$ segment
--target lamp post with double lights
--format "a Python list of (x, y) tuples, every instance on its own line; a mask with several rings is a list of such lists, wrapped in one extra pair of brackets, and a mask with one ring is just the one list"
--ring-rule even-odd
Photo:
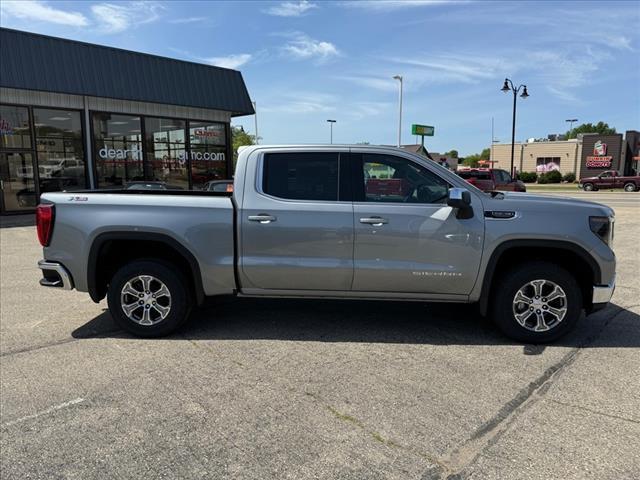
[(577, 119), (567, 119), (564, 121), (570, 124), (569, 133), (570, 134), (573, 128), (573, 124), (579, 120)]
[(510, 79), (506, 78), (503, 85), (501, 89), (505, 94), (510, 91), (513, 92), (513, 107), (512, 130), (511, 155), (511, 168), (510, 170), (511, 176), (515, 178), (514, 169), (514, 159), (515, 137), (516, 113), (516, 105), (518, 93), (522, 90), (520, 97), (524, 99), (528, 98), (529, 94), (528, 94), (526, 85), (520, 85), (516, 88), (513, 83)]
[(336, 123), (336, 120), (332, 119), (328, 119), (326, 120), (330, 125), (330, 144), (334, 143), (333, 142), (333, 124)]

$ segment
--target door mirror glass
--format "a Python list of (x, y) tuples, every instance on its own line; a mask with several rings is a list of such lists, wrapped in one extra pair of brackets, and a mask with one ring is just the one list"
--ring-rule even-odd
[(469, 191), (463, 188), (450, 188), (447, 200), (447, 205), (455, 208), (462, 209), (466, 209), (470, 207), (471, 203), (471, 196)]

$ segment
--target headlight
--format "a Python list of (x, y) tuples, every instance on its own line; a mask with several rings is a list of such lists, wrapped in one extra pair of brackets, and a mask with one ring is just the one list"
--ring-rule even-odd
[(589, 224), (591, 231), (601, 239), (606, 245), (611, 245), (613, 238), (613, 219), (609, 217), (597, 216), (589, 216)]

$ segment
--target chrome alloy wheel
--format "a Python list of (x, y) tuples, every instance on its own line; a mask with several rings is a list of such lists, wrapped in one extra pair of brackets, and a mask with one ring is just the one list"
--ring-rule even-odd
[(128, 318), (138, 324), (146, 326), (150, 326), (158, 323), (165, 319), (170, 312), (171, 308), (171, 294), (165, 284), (156, 277), (149, 275), (141, 275), (133, 278), (126, 282), (121, 291), (120, 297), (122, 310)]
[(567, 296), (563, 289), (555, 283), (549, 280), (537, 279), (529, 282), (519, 289), (513, 299), (513, 313), (516, 320), (522, 327), (535, 332), (543, 332), (548, 331), (556, 327), (565, 317), (567, 313)]

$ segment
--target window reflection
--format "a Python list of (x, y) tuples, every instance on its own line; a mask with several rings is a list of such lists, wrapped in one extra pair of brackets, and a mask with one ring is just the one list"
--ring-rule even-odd
[(86, 177), (80, 112), (51, 109), (36, 109), (33, 112), (35, 128), (40, 192), (86, 189)]
[(146, 179), (163, 183), (166, 188), (173, 188), (188, 189), (189, 185), (188, 174), (188, 165), (185, 146), (185, 134), (186, 122), (181, 120), (160, 118), (154, 118), (146, 117), (145, 122), (146, 150), (146, 166), (145, 175)]
[(227, 144), (225, 124), (219, 123), (189, 121), (189, 128), (190, 145), (189, 160), (191, 161), (192, 179), (192, 185), (194, 189), (202, 189), (205, 183), (212, 180), (218, 180), (226, 178), (227, 167), (226, 160), (226, 142)]
[(143, 164), (141, 127), (140, 117), (105, 113), (95, 113), (93, 117), (94, 153), (97, 175), (98, 188), (108, 188), (116, 186), (126, 186), (126, 182), (145, 180)]
[(31, 149), (31, 135), (30, 130), (28, 109), (24, 107), (11, 106), (3, 104), (0, 108), (0, 148), (8, 148)]

